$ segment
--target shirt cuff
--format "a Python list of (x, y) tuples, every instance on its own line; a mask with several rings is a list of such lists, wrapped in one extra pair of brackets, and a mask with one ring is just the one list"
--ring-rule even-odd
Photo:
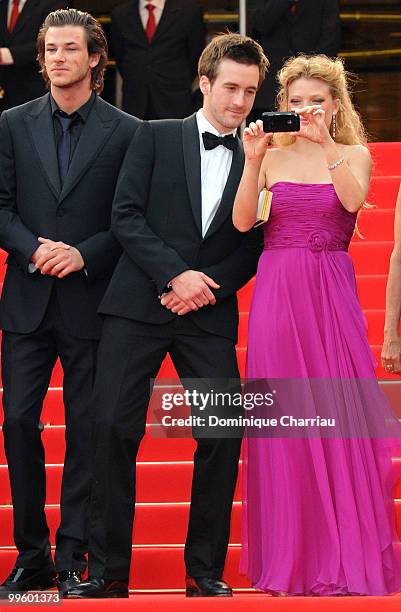
[(5, 65), (10, 65), (14, 64), (14, 60), (10, 50), (9, 48), (2, 47), (4, 48), (0, 48), (0, 64)]

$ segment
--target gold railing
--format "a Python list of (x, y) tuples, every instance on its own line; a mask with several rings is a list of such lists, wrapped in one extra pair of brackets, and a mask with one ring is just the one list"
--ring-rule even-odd
[[(340, 17), (342, 21), (355, 21), (378, 22), (401, 22), (401, 14), (397, 13), (374, 13), (354, 11), (352, 12), (341, 12)], [(207, 23), (230, 22), (237, 22), (239, 19), (239, 12), (213, 13), (206, 12), (204, 15), (204, 21)], [(110, 15), (99, 15), (97, 18), (100, 23), (105, 24), (110, 23)]]
[(394, 49), (367, 50), (365, 51), (343, 51), (338, 54), (341, 58), (362, 58), (366, 57), (366, 58), (370, 57), (397, 56), (401, 55), (401, 48), (396, 48)]
[(341, 12), (340, 17), (342, 21), (356, 21), (379, 22), (386, 22), (390, 21), (397, 22), (397, 21), (401, 22), (401, 13), (374, 13), (354, 11), (355, 12)]

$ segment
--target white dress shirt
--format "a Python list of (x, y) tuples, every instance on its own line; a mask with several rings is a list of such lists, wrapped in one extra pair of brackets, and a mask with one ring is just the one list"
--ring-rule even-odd
[[(201, 108), (196, 115), (199, 134), (201, 163), (201, 188), (202, 210), (202, 234), (204, 237), (218, 209), (231, 167), (233, 152), (225, 147), (221, 145), (211, 150), (205, 150), (202, 137), (202, 133), (207, 131), (216, 135), (221, 136), (228, 135), (219, 133), (210, 123), (205, 117)], [(236, 129), (228, 133), (236, 134)]]
[(146, 31), (146, 27), (148, 20), (149, 16), (149, 12), (146, 8), (146, 4), (153, 4), (155, 7), (154, 14), (156, 23), (156, 27), (160, 20), (165, 4), (165, 0), (139, 0), (139, 12), (142, 22), (144, 28)]
[[(0, 48), (0, 64), (6, 65), (10, 65), (14, 63), (12, 55), (9, 49), (4, 47), (5, 48)], [(7, 27), (8, 27), (10, 22), (13, 6), (13, 0), (8, 0)], [(27, 0), (19, 0), (19, 14), (25, 5)]]

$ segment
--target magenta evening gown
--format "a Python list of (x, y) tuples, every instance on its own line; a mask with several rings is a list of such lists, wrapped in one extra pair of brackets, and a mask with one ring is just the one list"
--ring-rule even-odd
[[(396, 533), (393, 503), (395, 472), (391, 459), (399, 440), (378, 438), (332, 438), (294, 439), (248, 438), (244, 444), (243, 543), (241, 557), (241, 571), (247, 575), (256, 589), (303, 595), (384, 595), (401, 590), (400, 547)], [(247, 367), (247, 378), (309, 378), (374, 379), (375, 362), (367, 340), (366, 324), (357, 296), (353, 265), (347, 250), (354, 231), (356, 215), (344, 210), (332, 184), (303, 184), (284, 181), (272, 185), (273, 200), (270, 218), (265, 227), (265, 248), (259, 263), (249, 320)], [(388, 405), (367, 401), (362, 410), (387, 413)]]

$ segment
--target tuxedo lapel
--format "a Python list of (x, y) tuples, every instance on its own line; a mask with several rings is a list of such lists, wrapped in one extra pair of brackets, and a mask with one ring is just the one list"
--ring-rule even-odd
[(196, 225), (200, 234), (202, 234), (202, 213), (201, 190), (201, 165), (199, 135), (196, 118), (195, 114), (183, 120), (183, 153), (186, 177), (191, 207)]
[(14, 37), (24, 25), (24, 24), (28, 22), (34, 8), (38, 4), (39, 0), (27, 0), (19, 16), (13, 31), (9, 35), (10, 42)]
[(119, 123), (119, 119), (111, 118), (107, 106), (100, 98), (96, 97), (93, 107), (84, 126), (73, 156), (71, 162), (60, 196), (59, 203), (61, 203), (84, 175), (87, 169), (99, 153), (102, 148), (110, 138), (113, 132)]
[(205, 239), (209, 238), (213, 234), (214, 234), (226, 219), (228, 215), (232, 213), (233, 204), (240, 180), (242, 175), (244, 163), (244, 154), (242, 144), (237, 137), (238, 141), (238, 145), (236, 149), (233, 153), (232, 163), (220, 204), (205, 236)]
[(152, 42), (157, 41), (157, 38), (163, 34), (163, 32), (167, 32), (173, 24), (173, 22), (177, 19), (177, 15), (179, 10), (178, 6), (176, 4), (175, 0), (166, 0), (166, 2), (159, 22), (156, 29)]
[(61, 188), (60, 183), (57, 153), (55, 143), (53, 122), (50, 107), (49, 95), (48, 93), (37, 101), (37, 110), (32, 111), (24, 116), (32, 141), (33, 146), (39, 157), (43, 172), (52, 191), (57, 198), (59, 197)]

